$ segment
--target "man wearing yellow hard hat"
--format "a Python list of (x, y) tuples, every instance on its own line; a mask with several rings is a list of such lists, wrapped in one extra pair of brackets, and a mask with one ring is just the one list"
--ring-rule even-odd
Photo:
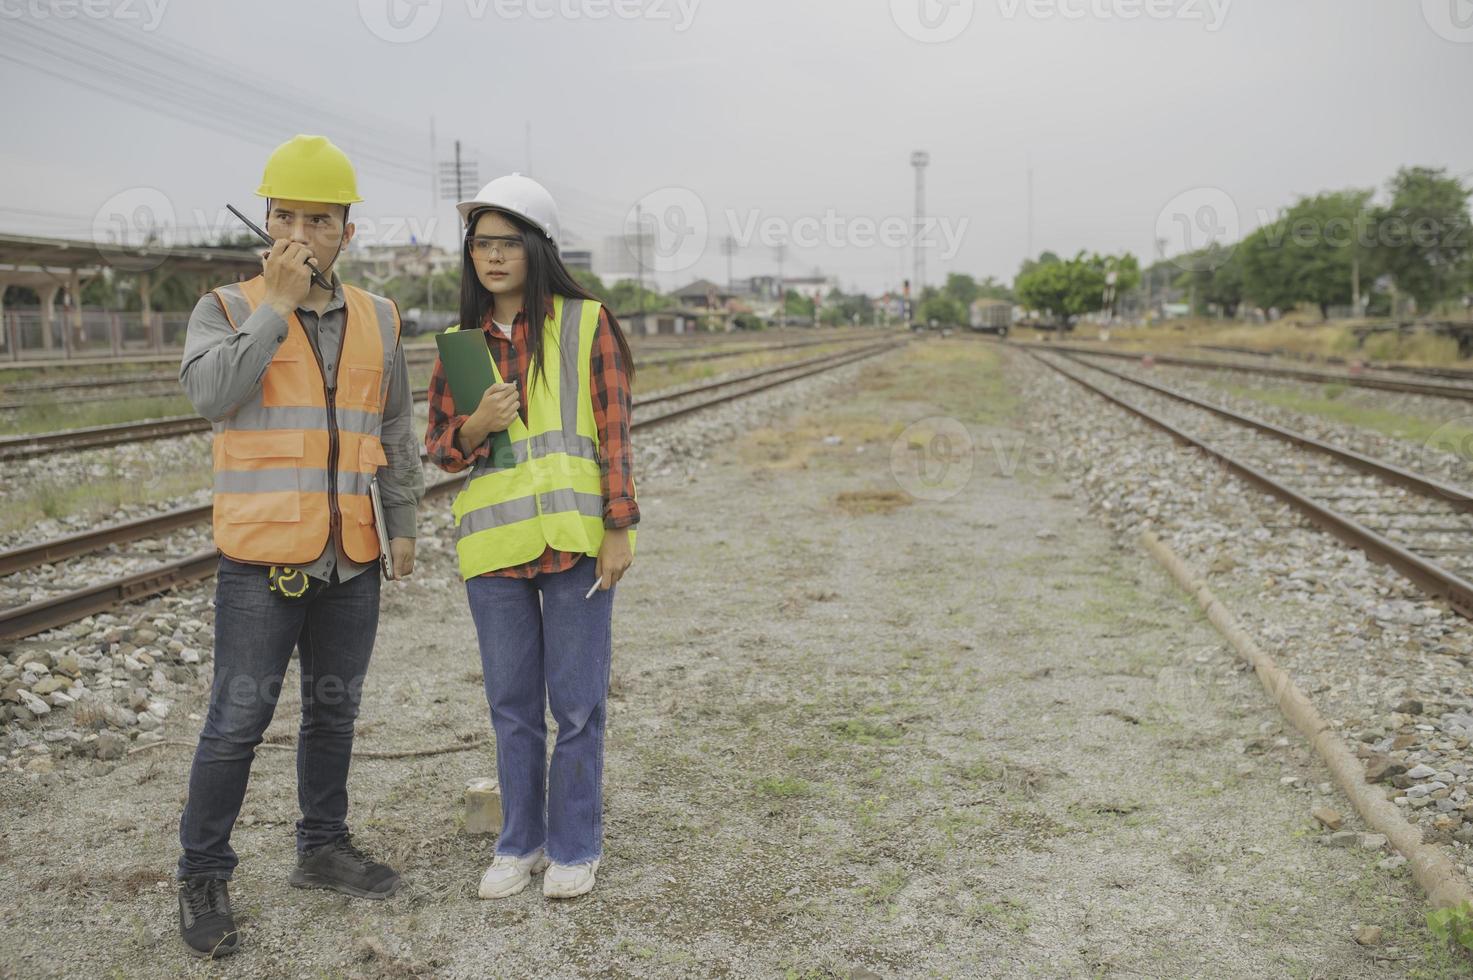
[(296, 753), (301, 818), (296, 825), (297, 861), (289, 883), (373, 899), (388, 898), (401, 887), (400, 875), (353, 845), (347, 826), (347, 781), (359, 700), (375, 638), (380, 596), (380, 546), (370, 488), (377, 478), (396, 578), (413, 571), (416, 510), (424, 490), (397, 307), (391, 300), (342, 283), (332, 267), (355, 232), (347, 213), (359, 197), (354, 169), (344, 153), (323, 136), (297, 136), (278, 147), (269, 159), (257, 194), (267, 200), (266, 231), (275, 241), (263, 258), (262, 274), (248, 281), (221, 285), (201, 298), (190, 318), (180, 378), (197, 411), (213, 423), (214, 540), (221, 553), (215, 602), (215, 665), (210, 704), (191, 768), (188, 798), (180, 820), (179, 899), (181, 937), (195, 956), (221, 956), (240, 947), (226, 888), (238, 861), (229, 840), (243, 800), (255, 749), (271, 719), (293, 649), (300, 654), (302, 715)]

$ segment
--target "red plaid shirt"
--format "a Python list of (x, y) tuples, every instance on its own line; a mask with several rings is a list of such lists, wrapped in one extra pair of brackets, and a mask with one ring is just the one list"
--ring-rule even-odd
[[(607, 310), (601, 308), (591, 353), (591, 398), (598, 434), (604, 501), (604, 525), (609, 529), (634, 526), (640, 519), (632, 473), (632, 450), (630, 442), (632, 391)], [(461, 452), (457, 435), (468, 416), (457, 414), (443, 367), (436, 359), (428, 391), (428, 425), (425, 442), (429, 459), (442, 470), (453, 473), (461, 471), (489, 455), (489, 439), (468, 455)], [(526, 421), (526, 382), (530, 364), (525, 311), (517, 312), (510, 339), (495, 328), (488, 313), (481, 327), (503, 381), (517, 383), (521, 398), (520, 416)], [(558, 551), (549, 546), (539, 558), (517, 566), (492, 570), (485, 575), (529, 578), (539, 574), (567, 570), (579, 559), (580, 553)], [(550, 296), (546, 308), (551, 308)]]

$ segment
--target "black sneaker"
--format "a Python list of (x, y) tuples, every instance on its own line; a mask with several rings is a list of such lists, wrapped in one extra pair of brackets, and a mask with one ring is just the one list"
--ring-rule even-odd
[(230, 905), (226, 879), (194, 876), (181, 879), (178, 892), (181, 936), (191, 954), (200, 957), (218, 958), (236, 952), (240, 945), (240, 935), (236, 928)]
[(293, 887), (331, 889), (351, 896), (376, 900), (387, 899), (399, 890), (403, 882), (399, 874), (387, 865), (373, 860), (351, 843), (351, 834), (305, 852), (298, 852), (297, 865), (289, 877), (289, 882)]

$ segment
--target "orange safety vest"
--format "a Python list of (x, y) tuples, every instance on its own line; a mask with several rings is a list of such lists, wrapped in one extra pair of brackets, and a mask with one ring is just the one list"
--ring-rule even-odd
[[(255, 393), (229, 417), (214, 425), (213, 450), (214, 484), (213, 529), (216, 546), (228, 557), (247, 563), (297, 565), (315, 561), (329, 544), (335, 527), (340, 530), (344, 554), (357, 563), (374, 561), (380, 553), (370, 494), (370, 481), (387, 461), (380, 438), (390, 367), (400, 334), (399, 314), (393, 301), (344, 284), (346, 315), (334, 389), (327, 389), (321, 363), (295, 311), (289, 318), (285, 341), (279, 346)], [(265, 298), (265, 280), (259, 276), (248, 281), (213, 289), (233, 329), (238, 330)]]

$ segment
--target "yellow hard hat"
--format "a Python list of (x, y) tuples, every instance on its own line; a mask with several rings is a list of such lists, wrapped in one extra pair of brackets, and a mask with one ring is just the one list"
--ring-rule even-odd
[(268, 198), (349, 205), (364, 200), (358, 195), (355, 170), (346, 155), (325, 136), (297, 135), (274, 150), (267, 162), (257, 195)]

